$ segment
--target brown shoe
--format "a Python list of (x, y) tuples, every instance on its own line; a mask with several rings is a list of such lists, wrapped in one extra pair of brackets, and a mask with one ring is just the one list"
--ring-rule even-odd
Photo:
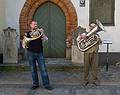
[(96, 86), (97, 86), (99, 85), (95, 82), (91, 83), (94, 84)]
[(94, 84), (96, 86), (100, 85), (100, 83), (97, 79), (96, 81), (93, 81), (92, 84)]

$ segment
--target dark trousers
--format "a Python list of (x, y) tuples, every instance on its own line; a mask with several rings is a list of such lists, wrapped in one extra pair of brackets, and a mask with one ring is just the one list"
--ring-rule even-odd
[(43, 52), (37, 53), (35, 53), (28, 51), (28, 58), (31, 69), (33, 84), (34, 86), (39, 85), (39, 82), (37, 70), (36, 61), (38, 64), (38, 66), (40, 70), (41, 74), (42, 81), (44, 86), (49, 86), (49, 80), (48, 73), (46, 68), (45, 61), (43, 54)]

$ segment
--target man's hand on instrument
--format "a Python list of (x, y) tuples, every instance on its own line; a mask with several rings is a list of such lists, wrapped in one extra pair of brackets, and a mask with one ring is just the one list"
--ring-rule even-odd
[(88, 37), (85, 35), (81, 35), (80, 39), (87, 40)]
[(99, 38), (98, 38), (100, 46), (102, 44), (102, 40)]
[(42, 28), (39, 29), (40, 32), (44, 32), (44, 29)]

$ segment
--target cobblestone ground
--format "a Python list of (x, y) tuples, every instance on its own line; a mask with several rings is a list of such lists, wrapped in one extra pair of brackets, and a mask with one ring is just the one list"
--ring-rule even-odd
[(41, 84), (41, 78), (40, 81), (40, 88), (39, 88), (36, 90), (30, 90), (31, 84), (31, 76), (30, 72), (0, 72), (0, 95), (120, 95), (120, 67), (111, 66), (110, 68), (109, 66), (109, 70), (110, 71), (106, 72), (105, 67), (100, 67), (98, 71), (98, 77), (100, 81), (100, 85), (98, 86), (96, 86), (92, 84), (90, 84), (87, 86), (86, 87), (82, 86), (83, 72), (79, 71), (73, 71), (69, 72), (63, 71), (65, 72), (55, 71), (49, 72), (49, 75), (51, 83), (54, 89), (51, 91), (49, 91), (43, 88)]

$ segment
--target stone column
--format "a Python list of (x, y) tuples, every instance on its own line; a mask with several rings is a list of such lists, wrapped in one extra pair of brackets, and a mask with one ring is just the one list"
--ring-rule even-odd
[(72, 45), (72, 61), (73, 63), (77, 63), (81, 65), (85, 64), (84, 63), (84, 52), (81, 52), (76, 45)]
[(76, 38), (77, 38), (79, 32), (81, 34), (86, 31), (86, 29), (80, 26), (76, 29), (77, 30), (73, 32), (73, 38), (72, 51), (72, 61), (73, 63), (77, 63), (81, 65), (85, 64), (84, 63), (84, 52), (82, 52), (78, 49), (77, 44)]
[(3, 55), (4, 61), (3, 59), (4, 63), (17, 63), (18, 58), (17, 54), (18, 56), (18, 51), (16, 42), (17, 38), (18, 34), (17, 36), (16, 30), (10, 27), (9, 27), (5, 29), (4, 28), (1, 34), (2, 44), (3, 51)]

